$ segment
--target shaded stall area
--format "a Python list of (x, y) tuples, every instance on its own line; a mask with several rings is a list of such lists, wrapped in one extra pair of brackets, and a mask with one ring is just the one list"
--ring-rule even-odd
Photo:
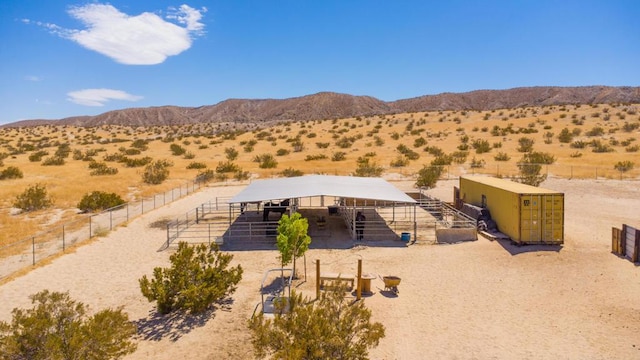
[(422, 194), (406, 194), (381, 178), (369, 178), (313, 175), (293, 178), (275, 179), (255, 181), (242, 191), (230, 199), (219, 199), (202, 205), (195, 211), (190, 224), (182, 224), (182, 230), (168, 230), (167, 246), (178, 237), (180, 241), (217, 243), (227, 250), (275, 249), (278, 222), (283, 214), (300, 213), (309, 223), (309, 234), (312, 239), (311, 248), (349, 248), (359, 243), (365, 243), (369, 246), (405, 246), (411, 243), (438, 243), (439, 234), (446, 230), (447, 242), (457, 242), (461, 230), (467, 227), (465, 240), (475, 240), (475, 225), (447, 204)]

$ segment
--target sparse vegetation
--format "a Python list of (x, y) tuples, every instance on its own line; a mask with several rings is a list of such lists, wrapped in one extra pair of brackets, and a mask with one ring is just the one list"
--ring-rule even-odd
[(215, 303), (232, 294), (241, 279), (243, 270), (241, 266), (229, 267), (233, 256), (219, 251), (218, 247), (214, 244), (210, 247), (204, 244), (193, 246), (183, 242), (179, 242), (177, 251), (170, 256), (171, 267), (167, 268), (156, 267), (153, 272), (153, 276), (150, 280), (145, 274), (139, 281), (142, 294), (151, 302), (156, 302), (158, 313), (166, 314), (175, 310), (182, 310), (194, 313), (200, 313), (207, 310)]
[(121, 308), (101, 310), (90, 316), (86, 305), (71, 299), (68, 293), (52, 292), (44, 290), (30, 296), (33, 307), (27, 310), (14, 308), (12, 312), (13, 317), (10, 323), (0, 322), (0, 354), (3, 359), (94, 359), (99, 360), (118, 359), (135, 351), (137, 346), (133, 339), (136, 333), (136, 327)]
[(13, 204), (13, 206), (23, 211), (28, 212), (48, 208), (53, 204), (53, 200), (49, 196), (47, 190), (45, 186), (41, 184), (35, 184), (30, 186), (22, 193), (17, 196)]

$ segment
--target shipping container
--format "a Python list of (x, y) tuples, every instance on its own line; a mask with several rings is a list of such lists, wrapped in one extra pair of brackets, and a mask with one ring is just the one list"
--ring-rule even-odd
[(467, 203), (477, 206), (486, 207), (489, 211), (493, 220), (497, 223), (498, 231), (510, 237), (513, 242), (520, 244), (564, 244), (564, 194), (559, 192), (502, 179), (484, 176), (461, 176), (459, 186), (455, 193), (460, 198), (455, 201)]

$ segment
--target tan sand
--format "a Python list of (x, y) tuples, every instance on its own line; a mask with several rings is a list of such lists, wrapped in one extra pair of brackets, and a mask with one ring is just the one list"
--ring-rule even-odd
[[(565, 193), (565, 245), (560, 250), (540, 247), (516, 247), (482, 238), (474, 242), (450, 245), (416, 245), (405, 247), (358, 246), (347, 250), (310, 250), (307, 254), (308, 275), (312, 277), (313, 261), (320, 258), (324, 270), (356, 273), (357, 260), (362, 259), (365, 272), (380, 275), (396, 275), (402, 278), (397, 298), (381, 291), (385, 284), (379, 279), (373, 279), (373, 294), (364, 300), (375, 318), (386, 326), (386, 336), (370, 354), (372, 359), (640, 359), (640, 267), (611, 254), (611, 227), (624, 224), (639, 226), (640, 184), (634, 181), (549, 179), (542, 186)], [(154, 306), (140, 294), (138, 279), (156, 267), (168, 265), (169, 251), (158, 251), (167, 236), (163, 230), (148, 227), (155, 220), (176, 217), (217, 196), (230, 196), (241, 190), (240, 186), (212, 187), (142, 216), (102, 238), (0, 287), (0, 320), (9, 320), (14, 307), (30, 307), (29, 295), (41, 290), (66, 291), (95, 310), (122, 305), (133, 320), (138, 321), (142, 332), (138, 350), (126, 359), (252, 359), (253, 355), (246, 323), (260, 299), (259, 285), (265, 270), (279, 266), (276, 251), (234, 251), (234, 262), (242, 264), (244, 275), (231, 304), (199, 318), (154, 317)], [(444, 200), (451, 200), (452, 188), (458, 181), (439, 181), (437, 188), (428, 191)], [(314, 283), (310, 280), (298, 285), (298, 290), (313, 295)], [(397, 187), (410, 190), (411, 182), (397, 182)]]

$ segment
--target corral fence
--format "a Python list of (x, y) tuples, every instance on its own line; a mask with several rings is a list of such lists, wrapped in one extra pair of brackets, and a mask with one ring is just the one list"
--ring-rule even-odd
[(612, 228), (612, 253), (625, 258), (635, 263), (640, 262), (640, 230), (625, 224), (623, 224), (622, 228)]
[[(313, 200), (297, 209), (309, 222), (309, 235), (314, 239), (333, 239), (336, 234), (331, 232), (337, 228), (350, 234), (350, 238), (355, 238), (354, 206), (364, 214), (365, 241), (400, 240), (400, 234), (409, 233), (413, 243), (437, 243), (436, 233), (445, 229), (455, 232), (464, 230), (475, 235), (476, 221), (448, 204), (425, 194), (409, 194), (418, 202), (414, 205), (401, 205), (380, 201), (359, 199), (354, 203), (349, 201), (341, 206), (336, 205), (324, 206), (326, 198), (322, 200), (323, 205), (312, 204)], [(182, 216), (167, 223), (167, 240), (161, 250), (169, 248), (177, 240), (191, 243), (224, 244), (233, 246), (243, 244), (247, 245), (274, 246), (277, 233), (278, 221), (264, 220), (261, 212), (248, 208), (241, 211), (238, 204), (230, 204), (227, 198), (218, 197), (191, 210)], [(305, 203), (304, 197), (300, 202)], [(449, 235), (450, 239), (456, 235)]]
[(19, 271), (32, 266), (52, 256), (62, 253), (70, 247), (83, 242), (97, 236), (104, 235), (119, 225), (127, 222), (136, 217), (186, 196), (200, 189), (205, 183), (202, 178), (197, 178), (170, 190), (134, 201), (93, 214), (89, 214), (78, 220), (68, 222), (58, 227), (0, 247), (0, 280)]

